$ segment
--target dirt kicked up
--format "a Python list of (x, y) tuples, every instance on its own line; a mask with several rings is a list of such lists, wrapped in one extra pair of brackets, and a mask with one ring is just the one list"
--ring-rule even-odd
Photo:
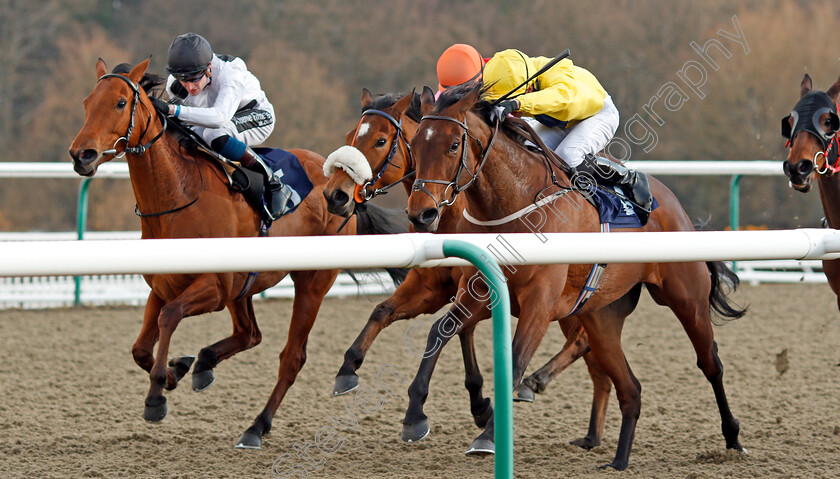
[[(417, 444), (403, 444), (399, 438), (409, 385), (419, 360), (404, 342), (412, 322), (397, 323), (382, 333), (359, 372), (363, 388), (344, 397), (331, 398), (334, 377), (346, 350), (381, 297), (327, 300), (309, 339), (307, 364), (282, 404), (261, 450), (235, 450), (232, 445), (264, 405), (276, 378), (279, 354), (285, 341), (291, 306), (289, 301), (261, 301), (254, 304), (263, 336), (262, 344), (218, 365), (216, 383), (204, 393), (191, 392), (188, 379), (167, 395), (171, 412), (161, 424), (148, 424), (140, 417), (149, 377), (134, 364), (129, 351), (141, 324), (142, 308), (107, 308), (0, 312), (0, 477), (138, 477), (161, 478), (226, 477), (491, 478), (494, 462), (462, 455), (478, 431), (471, 420), (458, 344), (448, 345), (438, 363), (426, 408), (432, 433)], [(696, 366), (693, 351), (676, 318), (666, 308), (655, 305), (646, 294), (624, 328), (623, 343), (631, 367), (642, 385), (642, 409), (628, 471), (606, 473), (627, 478), (836, 477), (840, 445), (840, 319), (834, 296), (825, 285), (766, 285), (758, 287), (745, 286), (733, 298), (751, 306), (745, 318), (715, 328), (730, 405), (741, 424), (741, 440), (748, 456), (725, 450), (712, 390)], [(515, 469), (517, 477), (591, 477), (613, 457), (620, 419), (615, 398), (611, 396), (603, 445), (588, 452), (567, 444), (586, 433), (592, 390), (583, 361), (559, 376), (533, 404), (515, 403)], [(226, 312), (186, 319), (174, 334), (172, 355), (193, 354), (230, 333), (230, 321)], [(476, 341), (487, 395), (492, 395), (491, 322), (478, 326)], [(559, 327), (551, 327), (529, 369), (529, 374), (559, 350), (563, 342)], [(409, 336), (420, 342), (433, 319), (425, 316)]]

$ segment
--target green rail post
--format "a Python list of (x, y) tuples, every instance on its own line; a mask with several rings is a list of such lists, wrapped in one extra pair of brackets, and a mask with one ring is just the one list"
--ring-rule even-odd
[(495, 479), (504, 478), (508, 479), (513, 477), (513, 426), (512, 353), (510, 319), (510, 301), (506, 281), (498, 264), (492, 256), (473, 244), (458, 240), (444, 240), (442, 247), (444, 255), (457, 257), (470, 261), (484, 276), (490, 288), (497, 296), (498, 300), (492, 309), (494, 353), (494, 396), (495, 400), (494, 421), (494, 440), (496, 448), (495, 461)]
[[(741, 175), (735, 174), (730, 180), (730, 227), (732, 231), (738, 231), (740, 227), (739, 220), (740, 198), (740, 184)], [(737, 275), (737, 263), (732, 261), (732, 269)]]
[[(82, 241), (86, 229), (87, 215), (88, 191), (90, 180), (90, 178), (82, 178), (80, 185), (77, 200), (77, 219), (76, 223), (77, 229), (77, 239)], [(81, 287), (82, 277), (76, 275), (74, 278), (75, 287), (74, 292), (74, 306), (81, 306)]]

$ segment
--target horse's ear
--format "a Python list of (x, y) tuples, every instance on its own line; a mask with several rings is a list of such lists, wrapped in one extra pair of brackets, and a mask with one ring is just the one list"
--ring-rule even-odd
[(397, 114), (394, 116), (398, 116), (409, 109), (414, 98), (415, 94), (415, 88), (410, 93), (399, 99), (395, 104), (393, 109)]
[(802, 81), (800, 85), (801, 90), (800, 91), (800, 95), (803, 96), (810, 92), (812, 90), (813, 86), (812, 80), (810, 76), (806, 73), (804, 76)]
[(97, 77), (97, 79), (102, 77), (103, 75), (107, 73), (107, 66), (103, 59), (99, 57), (95, 65), (95, 69)]
[(422, 92), (420, 97), (421, 103), (421, 111), (423, 115), (428, 115), (432, 110), (434, 106), (435, 102), (435, 96), (433, 91), (428, 86), (424, 86), (423, 92)]
[(372, 101), (372, 95), (370, 91), (366, 88), (363, 88), (363, 90), (361, 98), (361, 104), (363, 108), (369, 105)]
[(838, 98), (838, 94), (840, 94), (840, 76), (837, 81), (827, 90), (827, 93), (832, 100), (836, 103), (837, 103)]
[(463, 111), (467, 111), (467, 110), (472, 108), (479, 99), (481, 92), (481, 88), (474, 88), (466, 94), (464, 96), (458, 103), (459, 108)]
[(148, 68), (150, 62), (151, 56), (144, 61), (135, 66), (127, 76), (136, 84), (140, 84), (139, 83)]

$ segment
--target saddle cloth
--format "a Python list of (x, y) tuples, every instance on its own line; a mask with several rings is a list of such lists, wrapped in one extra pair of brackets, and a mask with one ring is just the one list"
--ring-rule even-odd
[[(638, 228), (643, 226), (640, 221), (635, 211), (634, 205), (629, 201), (624, 198), (628, 196), (619, 186), (599, 186), (592, 197), (598, 210), (601, 223), (608, 223), (611, 228)], [(659, 205), (654, 197), (651, 209), (653, 212)]]
[(287, 214), (295, 210), (313, 189), (313, 185), (306, 173), (298, 158), (293, 154), (285, 150), (277, 148), (257, 147), (252, 149), (262, 157), (265, 162), (275, 173), (275, 174), (285, 186), (282, 193), (287, 199), (287, 204), (283, 214)]

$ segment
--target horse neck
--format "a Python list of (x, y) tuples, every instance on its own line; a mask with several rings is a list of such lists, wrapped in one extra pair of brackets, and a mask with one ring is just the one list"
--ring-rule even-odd
[(820, 196), (824, 212), (829, 224), (833, 228), (840, 228), (840, 173), (836, 173), (831, 175), (818, 175), (818, 183)]
[(143, 154), (139, 155), (131, 154), (127, 156), (130, 178), (138, 209), (142, 213), (152, 213), (170, 210), (186, 204), (199, 194), (200, 186), (196, 181), (196, 171), (189, 169), (187, 159), (181, 156), (178, 143), (170, 134), (165, 134)]
[[(493, 220), (513, 213), (532, 203), (536, 192), (546, 186), (547, 176), (542, 165), (533, 161), (524, 151), (509, 138), (499, 131), (489, 152), (486, 162), (477, 177), (475, 183), (464, 191), (468, 200), (466, 208), (470, 215), (480, 220)], [(482, 159), (476, 157), (477, 166)], [(482, 140), (482, 144), (486, 147), (487, 141)]]

